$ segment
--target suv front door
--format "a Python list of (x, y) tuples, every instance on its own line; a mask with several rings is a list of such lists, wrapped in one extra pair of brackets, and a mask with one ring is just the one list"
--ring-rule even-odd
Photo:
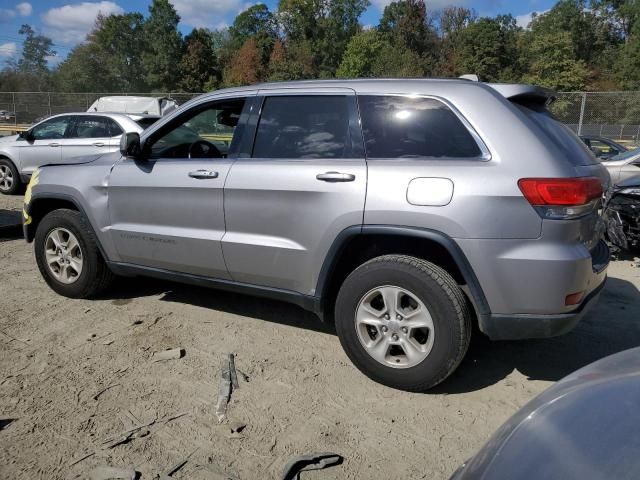
[(19, 137), (16, 144), (19, 148), (20, 173), (30, 175), (36, 168), (48, 164), (60, 163), (61, 159), (61, 143), (65, 139), (69, 132), (72, 121), (72, 116), (65, 115), (52, 118), (40, 123), (30, 130), (31, 138), (29, 141), (22, 137)]
[(256, 129), (252, 151), (245, 152), (233, 165), (225, 186), (226, 233), (222, 242), (225, 261), (234, 281), (315, 295), (316, 281), (323, 262), (336, 236), (345, 228), (362, 225), (365, 197), (367, 171), (354, 91), (342, 88), (325, 88), (320, 90), (298, 89), (260, 90), (258, 95), (263, 99), (259, 117), (252, 116), (247, 130)]
[(225, 230), (223, 203), (223, 186), (235, 153), (241, 116), (247, 97), (221, 97), (206, 99), (186, 110), (169, 122), (153, 129), (143, 140), (145, 154), (149, 156), (148, 160), (121, 159), (115, 166), (109, 180), (109, 210), (111, 222), (110, 231), (120, 262), (179, 272), (225, 279), (229, 277), (223, 258), (220, 242)]

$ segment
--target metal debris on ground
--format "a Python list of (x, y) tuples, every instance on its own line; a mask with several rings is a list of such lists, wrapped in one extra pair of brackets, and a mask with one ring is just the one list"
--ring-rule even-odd
[(93, 399), (97, 401), (100, 396), (104, 393), (110, 389), (120, 385), (118, 382), (117, 384), (113, 384), (109, 385), (98, 392), (93, 396)]
[(133, 469), (128, 469), (113, 467), (105, 466), (101, 466), (92, 470), (89, 474), (89, 478), (92, 480), (104, 480), (117, 479), (136, 480), (138, 477), (138, 472)]
[(229, 354), (229, 364), (230, 378), (233, 390), (234, 389), (238, 389), (239, 387), (237, 374), (235, 366), (234, 354)]
[(227, 405), (230, 399), (232, 389), (229, 358), (227, 358), (222, 362), (221, 373), (221, 378), (219, 386), (217, 403), (215, 412), (219, 422), (222, 422), (226, 416)]
[(185, 466), (190, 458), (195, 454), (198, 449), (193, 450), (187, 457), (182, 460), (169, 469), (166, 473), (160, 475), (158, 480), (172, 480), (171, 476), (177, 472)]
[(121, 434), (116, 437), (109, 439), (103, 442), (103, 449), (109, 449), (113, 448), (116, 446), (127, 443), (135, 438), (139, 438), (147, 436), (150, 432), (147, 427), (151, 426), (155, 423), (155, 419), (154, 421), (149, 423), (145, 425), (141, 425), (125, 432)]
[(155, 352), (153, 355), (153, 361), (155, 362), (182, 358), (185, 354), (185, 349), (181, 348), (173, 348), (175, 349), (170, 349), (159, 352)]
[(86, 454), (83, 456), (75, 460), (74, 460), (70, 463), (69, 463), (68, 467), (71, 467), (95, 455), (95, 452), (91, 452), (91, 453)]
[(300, 473), (306, 471), (318, 470), (323, 469), (341, 464), (343, 460), (343, 457), (334, 453), (321, 453), (319, 454), (305, 455), (292, 458), (286, 465), (283, 472), (282, 480), (300, 480)]

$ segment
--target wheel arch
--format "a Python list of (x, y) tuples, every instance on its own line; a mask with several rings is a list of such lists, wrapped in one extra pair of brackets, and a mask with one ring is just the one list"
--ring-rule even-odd
[(366, 225), (350, 227), (342, 231), (334, 241), (323, 263), (318, 279), (315, 294), (321, 301), (320, 310), (328, 313), (342, 283), (351, 271), (372, 258), (386, 254), (406, 254), (418, 257), (431, 262), (445, 269), (463, 289), (473, 306), (478, 319), (490, 315), (490, 308), (477, 278), (468, 260), (456, 242), (446, 234), (434, 230), (392, 225)]

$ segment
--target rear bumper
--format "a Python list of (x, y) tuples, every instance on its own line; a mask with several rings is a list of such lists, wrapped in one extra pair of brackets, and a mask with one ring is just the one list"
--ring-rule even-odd
[[(480, 282), (488, 302), (490, 313), (479, 315), (479, 328), (493, 340), (539, 338), (555, 336), (570, 331), (596, 301), (605, 281), (609, 258), (608, 246), (602, 241), (589, 252), (581, 243), (558, 242), (541, 240), (482, 240), (473, 242), (461, 241), (461, 245)], [(566, 296), (584, 291), (584, 298), (578, 306), (565, 305)]]
[(507, 315), (501, 314), (493, 314), (481, 320), (480, 329), (493, 340), (511, 340), (545, 338), (561, 335), (570, 332), (598, 300), (601, 291), (604, 287), (606, 280), (606, 276), (601, 283), (589, 294), (578, 308), (570, 313), (553, 315), (538, 315), (516, 314)]

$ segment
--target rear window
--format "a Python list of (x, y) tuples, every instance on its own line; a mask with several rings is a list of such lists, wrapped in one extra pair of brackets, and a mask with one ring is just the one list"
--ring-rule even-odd
[(417, 97), (364, 95), (358, 97), (367, 157), (372, 159), (409, 158), (474, 158), (481, 157), (482, 153), (477, 143), (467, 128), (453, 111), (443, 103), (435, 99)]
[(593, 165), (599, 163), (595, 157), (584, 142), (568, 127), (559, 121), (555, 119), (549, 111), (542, 107), (534, 106), (527, 106), (515, 103), (516, 105), (542, 132), (564, 155), (568, 161), (577, 166), (582, 165)]

